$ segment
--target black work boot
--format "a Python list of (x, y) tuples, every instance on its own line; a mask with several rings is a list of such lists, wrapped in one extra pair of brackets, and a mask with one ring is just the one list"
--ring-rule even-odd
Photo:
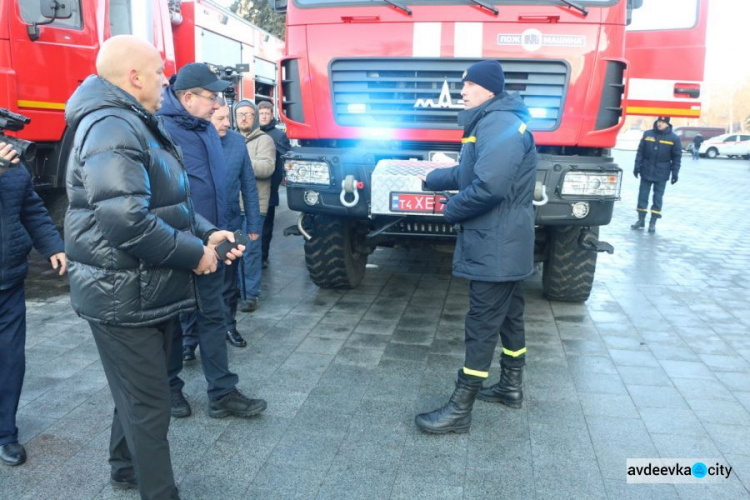
[(189, 417), (192, 413), (189, 403), (184, 396), (181, 390), (176, 391), (171, 391), (171, 416), (175, 418), (184, 418)]
[(508, 366), (504, 363), (501, 367), (501, 376), (499, 382), (490, 387), (482, 389), (479, 393), (478, 398), (483, 401), (501, 403), (512, 408), (518, 409), (522, 407), (523, 396), (522, 381), (523, 366)]
[(258, 415), (266, 409), (267, 405), (266, 401), (261, 399), (251, 399), (246, 397), (235, 388), (233, 391), (216, 400), (210, 401), (209, 406), (209, 416), (212, 418), (223, 418), (228, 416), (247, 417)]
[(448, 403), (443, 407), (428, 413), (420, 414), (416, 416), (415, 421), (416, 425), (424, 432), (436, 434), (443, 434), (451, 432), (460, 433), (465, 433), (469, 431), (471, 422), (471, 414), (474, 402), (480, 387), (471, 385), (464, 383), (460, 378), (456, 383), (456, 387)]
[(656, 217), (652, 216), (650, 219), (648, 228), (648, 232), (650, 233), (654, 233), (657, 219)]
[(641, 229), (645, 227), (645, 224), (646, 212), (643, 212), (639, 211), (638, 214), (638, 219), (635, 223), (631, 225), (631, 229), (635, 230), (637, 229)]

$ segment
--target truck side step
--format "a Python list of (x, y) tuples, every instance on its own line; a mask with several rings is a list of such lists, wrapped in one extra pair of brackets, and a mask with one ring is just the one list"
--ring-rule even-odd
[(302, 235), (297, 225), (298, 224), (295, 224), (288, 227), (283, 230), (283, 235), (286, 236), (300, 236)]
[(614, 254), (614, 247), (609, 243), (599, 240), (596, 235), (587, 228), (581, 230), (578, 242), (580, 247), (586, 250), (600, 252), (606, 252), (610, 254)]

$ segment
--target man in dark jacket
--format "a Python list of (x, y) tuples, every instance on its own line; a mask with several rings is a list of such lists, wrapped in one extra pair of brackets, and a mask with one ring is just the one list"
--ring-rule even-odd
[(691, 151), (693, 160), (699, 160), (700, 156), (700, 148), (704, 140), (702, 135), (699, 131), (692, 141), (692, 146)]
[[(166, 84), (163, 61), (154, 46), (133, 36), (116, 36), (104, 42), (96, 60), (97, 75), (88, 77), (68, 101), (65, 113), (68, 127), (76, 132), (68, 164), (66, 186), (70, 204), (65, 220), (65, 241), (69, 264), (71, 303), (77, 314), (89, 322), (115, 404), (110, 445), (111, 482), (115, 488), (139, 488), (142, 499), (179, 499), (172, 471), (167, 433), (170, 419), (170, 400), (167, 364), (174, 332), (179, 331), (178, 314), (193, 311), (197, 305), (193, 275), (208, 275), (217, 269), (216, 245), (226, 239), (234, 240), (231, 232), (217, 231), (215, 226), (193, 212), (187, 193), (187, 175), (182, 165), (182, 155), (154, 114), (162, 103), (162, 89)], [(227, 262), (242, 254), (238, 249), (224, 256)]]
[(276, 160), (275, 169), (271, 181), (271, 190), (268, 210), (263, 224), (262, 245), (262, 266), (267, 268), (270, 246), (272, 237), (275, 215), (275, 210), (279, 203), (279, 196), (278, 191), (284, 175), (284, 161), (282, 157), (291, 150), (291, 144), (285, 132), (277, 127), (277, 121), (273, 115), (273, 107), (270, 102), (264, 101), (258, 104), (258, 110), (260, 129), (271, 137), (275, 143), (276, 151)]
[(637, 206), (638, 220), (631, 225), (631, 229), (642, 229), (645, 225), (645, 220), (648, 209), (649, 195), (653, 187), (653, 197), (648, 232), (654, 233), (656, 222), (661, 216), (663, 197), (667, 181), (671, 179), (671, 184), (675, 184), (678, 180), (682, 153), (680, 139), (672, 130), (669, 117), (659, 117), (654, 123), (653, 129), (645, 132), (639, 144), (633, 173), (636, 178), (641, 177)]
[(18, 430), (16, 426), (16, 417), (25, 371), (26, 311), (24, 293), (24, 280), (28, 271), (28, 255), (32, 245), (63, 275), (66, 269), (66, 258), (63, 252), (63, 243), (39, 196), (34, 191), (29, 173), (20, 163), (15, 150), (0, 139), (0, 462), (7, 465), (20, 465), (26, 461), (25, 448), (18, 441)]
[[(219, 79), (204, 63), (191, 63), (181, 68), (173, 82), (164, 92), (164, 104), (158, 113), (171, 137), (182, 150), (189, 181), (190, 200), (197, 213), (219, 227), (224, 227), (227, 209), (226, 164), (219, 136), (210, 119), (219, 106), (220, 93), (229, 86), (229, 82)], [(222, 271), (216, 275), (198, 276), (197, 285), (200, 307), (197, 313), (184, 315), (182, 322), (183, 331), (197, 330), (204, 374), (208, 383), (209, 417), (222, 418), (231, 415), (245, 417), (256, 415), (266, 408), (266, 401), (247, 398), (237, 390), (238, 376), (229, 370), (227, 348), (225, 339), (227, 310), (223, 297), (224, 279)], [(182, 392), (185, 383), (178, 377), (183, 367), (184, 353), (182, 349), (174, 349), (170, 361), (169, 373), (172, 396), (172, 416), (176, 418), (189, 417), (192, 411)]]
[(530, 117), (521, 97), (504, 92), (504, 73), (498, 61), (489, 60), (475, 63), (464, 73), (462, 94), (465, 110), (459, 113), (459, 122), (464, 128), (459, 166), (433, 170), (425, 179), (426, 188), (437, 191), (460, 190), (445, 203), (444, 214), (446, 222), (456, 224), (458, 234), (453, 263), (453, 274), (470, 280), (470, 309), (466, 318), (465, 344), (466, 350), (464, 367), (459, 371), (455, 391), (446, 405), (432, 412), (418, 415), (415, 420), (419, 428), (429, 433), (469, 432), (474, 401), (487, 378), (498, 336), (502, 338), (501, 377), (497, 384), (481, 391), (480, 399), (520, 408), (522, 400), (522, 370), (525, 363), (524, 308), (522, 281), (533, 274), (534, 212), (532, 203), (536, 173), (537, 157), (533, 137), (525, 125)]
[[(244, 139), (238, 132), (230, 130), (230, 118), (232, 110), (222, 98), (219, 109), (212, 116), (211, 120), (220, 137), (226, 163), (227, 205), (226, 220), (228, 229), (234, 231), (240, 229), (247, 234), (250, 241), (255, 242), (261, 237), (262, 225), (259, 209), (257, 188), (255, 178)], [(242, 268), (244, 262), (239, 266), (230, 266), (225, 268), (223, 297), (227, 308), (226, 340), (236, 347), (246, 347), (246, 342), (237, 329), (236, 315), (238, 300), (238, 268)], [(240, 192), (243, 200), (244, 212), (240, 206)], [(248, 217), (242, 217), (243, 211)]]

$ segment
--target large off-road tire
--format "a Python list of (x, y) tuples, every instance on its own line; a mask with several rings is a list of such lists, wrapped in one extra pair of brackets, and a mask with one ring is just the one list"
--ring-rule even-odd
[[(547, 251), (547, 257), (544, 262), (542, 279), (544, 295), (551, 300), (570, 302), (582, 302), (588, 299), (593, 285), (597, 256), (597, 252), (592, 250), (586, 250), (580, 247), (578, 242), (582, 227), (569, 226), (571, 227), (554, 227), (548, 228)], [(590, 229), (594, 236), (598, 237), (599, 227), (591, 227)]]
[(52, 189), (41, 192), (41, 196), (49, 214), (59, 231), (63, 231), (64, 219), (68, 206), (68, 198), (64, 189)]
[(356, 251), (354, 246), (356, 235), (353, 224), (345, 219), (316, 215), (306, 217), (305, 228), (313, 237), (304, 244), (306, 264), (312, 281), (318, 286), (325, 289), (331, 288), (346, 289), (354, 288), (363, 280), (367, 261), (367, 254)]

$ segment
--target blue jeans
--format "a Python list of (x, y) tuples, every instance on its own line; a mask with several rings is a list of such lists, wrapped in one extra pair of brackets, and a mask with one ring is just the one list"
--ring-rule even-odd
[[(261, 290), (262, 256), (262, 236), (254, 241), (249, 242), (244, 254), (238, 275), (238, 284), (242, 300), (253, 299), (257, 299), (260, 295)], [(242, 228), (246, 227), (245, 217), (243, 213), (242, 218)], [(265, 220), (265, 215), (261, 214), (261, 228)]]
[(637, 210), (641, 212), (648, 212), (648, 201), (652, 186), (653, 188), (653, 196), (651, 210), (652, 217), (657, 218), (661, 218), (662, 203), (667, 181), (653, 182), (641, 179), (639, 189)]
[(5, 290), (0, 290), (0, 445), (18, 442), (18, 430), (16, 426), (16, 413), (18, 408), (25, 372), (26, 309), (23, 282)]

